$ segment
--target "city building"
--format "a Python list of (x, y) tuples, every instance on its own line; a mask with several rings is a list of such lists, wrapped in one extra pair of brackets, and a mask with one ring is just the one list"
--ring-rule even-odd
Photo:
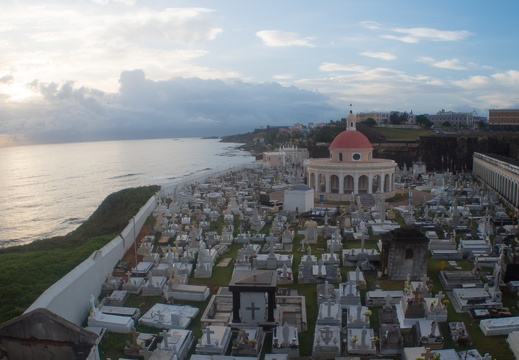
[(490, 187), (497, 191), (503, 199), (505, 201), (512, 206), (519, 207), (519, 161), (501, 156), (488, 154), (474, 153), (473, 160), (473, 174)]
[(396, 163), (392, 160), (373, 158), (373, 147), (365, 135), (356, 130), (356, 118), (350, 110), (347, 120), (347, 129), (335, 137), (330, 146), (330, 158), (307, 159), (307, 176), (309, 186), (314, 188), (316, 198), (324, 200), (355, 201), (358, 194), (380, 194), (382, 198), (388, 198), (394, 196), (394, 188)]
[(489, 109), (489, 125), (519, 125), (519, 109)]
[[(381, 126), (390, 124), (391, 114), (395, 113), (399, 116), (404, 113), (397, 111), (392, 111), (390, 112), (361, 112), (357, 114), (357, 121), (361, 122), (366, 120), (372, 118), (376, 121), (378, 126)], [(412, 109), (407, 115), (407, 121), (400, 125), (414, 125), (417, 123), (415, 113), (414, 115)]]
[(435, 125), (441, 125), (447, 122), (452, 126), (456, 126), (463, 125), (471, 127), (477, 125), (480, 121), (487, 122), (487, 118), (482, 116), (478, 116), (475, 111), (471, 112), (460, 112), (446, 111), (443, 109), (434, 115), (426, 115), (428, 120), (432, 122)]

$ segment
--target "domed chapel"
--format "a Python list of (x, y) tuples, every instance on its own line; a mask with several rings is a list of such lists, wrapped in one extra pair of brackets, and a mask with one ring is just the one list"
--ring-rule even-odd
[(395, 169), (397, 165), (394, 160), (373, 158), (373, 147), (365, 135), (356, 130), (356, 118), (351, 109), (346, 121), (348, 127), (335, 137), (329, 148), (330, 158), (307, 159), (307, 170), (308, 185), (314, 189), (315, 198), (320, 199), (322, 194), (325, 200), (348, 201), (355, 201), (357, 196), (363, 194), (380, 194), (380, 198), (388, 198), (394, 196)]

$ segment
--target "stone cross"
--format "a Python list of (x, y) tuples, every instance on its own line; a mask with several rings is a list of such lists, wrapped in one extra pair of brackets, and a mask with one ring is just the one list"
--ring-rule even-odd
[(329, 344), (331, 337), (331, 336), (333, 333), (333, 331), (328, 327), (330, 326), (326, 326), (323, 331), (322, 327), (320, 330), (321, 334), (321, 336), (323, 339), (325, 344)]
[(253, 320), (255, 320), (255, 312), (256, 310), (260, 310), (260, 307), (255, 307), (255, 303), (253, 302), (251, 302), (251, 306), (247, 307), (246, 306), (246, 310), (250, 310), (251, 312), (252, 321)]
[(169, 349), (168, 337), (169, 338), (171, 336), (167, 330), (163, 330), (161, 333), (161, 334), (163, 337), (163, 348), (165, 349)]
[(332, 303), (332, 302), (328, 300), (325, 304), (327, 307), (327, 317), (331, 317), (331, 309), (334, 303)]
[(427, 282), (430, 280), (426, 274), (424, 275), (423, 275), (421, 279), (423, 288), (426, 289), (427, 289)]
[(214, 331), (213, 331), (208, 327), (207, 326), (205, 330), (203, 330), (203, 334), (204, 332), (206, 336), (206, 343), (207, 345), (211, 345), (211, 334), (214, 334)]

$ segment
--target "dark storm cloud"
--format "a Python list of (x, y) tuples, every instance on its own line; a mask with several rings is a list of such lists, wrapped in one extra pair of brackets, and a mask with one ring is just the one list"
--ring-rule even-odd
[(44, 84), (34, 81), (30, 86), (42, 94), (43, 100), (37, 103), (10, 104), (0, 112), (0, 133), (23, 133), (36, 142), (75, 141), (153, 137), (172, 137), (222, 135), (250, 131), (257, 127), (269, 125), (289, 125), (299, 122), (303, 123), (327, 121), (341, 116), (341, 112), (331, 105), (327, 96), (293, 87), (284, 87), (277, 83), (265, 83), (257, 84), (240, 81), (205, 80), (197, 78), (177, 78), (161, 81), (148, 80), (142, 70), (126, 71), (121, 74), (119, 93), (111, 94), (83, 87), (76, 88), (74, 82)]

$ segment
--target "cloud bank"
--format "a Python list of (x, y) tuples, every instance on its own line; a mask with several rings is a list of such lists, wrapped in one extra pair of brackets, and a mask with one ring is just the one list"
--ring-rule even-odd
[(176, 78), (160, 81), (148, 80), (143, 70), (122, 71), (119, 81), (120, 87), (118, 93), (106, 93), (95, 89), (75, 86), (74, 82), (56, 83), (41, 83), (34, 80), (30, 85), (31, 89), (39, 94), (37, 101), (25, 102), (10, 102), (0, 97), (0, 134), (10, 139), (10, 144), (14, 141), (29, 143), (66, 142), (117, 139), (211, 136), (246, 132), (266, 124), (289, 125), (299, 121), (303, 123), (326, 121), (340, 117), (344, 111), (334, 107), (326, 95), (293, 87), (285, 87), (277, 83), (249, 83), (238, 80), (208, 80), (197, 78)]

